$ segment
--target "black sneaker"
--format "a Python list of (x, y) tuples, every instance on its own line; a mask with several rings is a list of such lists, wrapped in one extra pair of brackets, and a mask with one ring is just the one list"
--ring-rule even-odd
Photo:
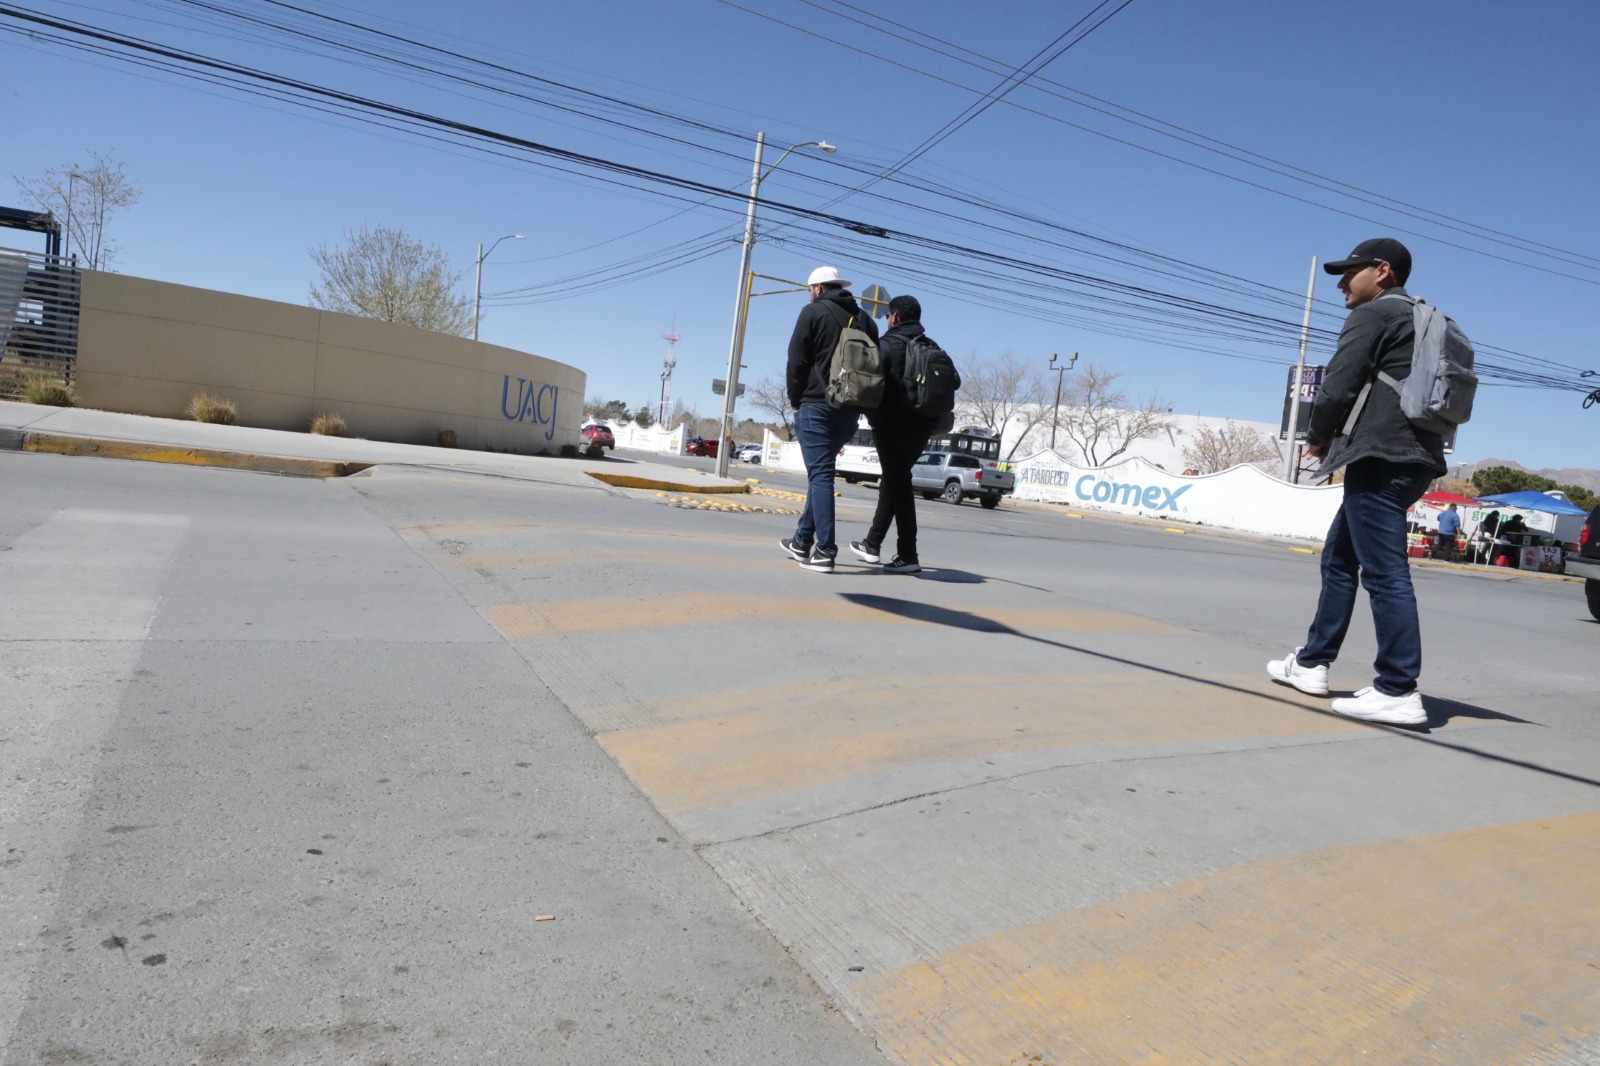
[(808, 559), (810, 552), (810, 545), (798, 545), (794, 538), (780, 538), (780, 545), (796, 560), (804, 562)]
[(834, 569), (837, 552), (825, 552), (817, 546), (813, 546), (808, 556), (800, 561), (802, 568), (818, 572), (831, 573)]
[(850, 550), (862, 561), (876, 565), (882, 561), (878, 550), (869, 546), (863, 541), (853, 541), (849, 543)]
[(918, 573), (922, 569), (919, 562), (915, 560), (906, 560), (897, 555), (883, 568), (885, 573)]

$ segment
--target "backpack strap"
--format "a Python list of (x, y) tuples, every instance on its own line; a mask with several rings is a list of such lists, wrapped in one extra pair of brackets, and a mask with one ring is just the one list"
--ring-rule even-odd
[[(1349, 436), (1363, 411), (1374, 381), (1381, 381), (1399, 393), (1402, 387), (1402, 380), (1394, 378), (1385, 371), (1376, 370), (1374, 378), (1364, 384), (1341, 430), (1341, 435)], [(1377, 300), (1391, 298), (1404, 300), (1414, 308), (1423, 301), (1407, 293), (1387, 292), (1378, 297)]]

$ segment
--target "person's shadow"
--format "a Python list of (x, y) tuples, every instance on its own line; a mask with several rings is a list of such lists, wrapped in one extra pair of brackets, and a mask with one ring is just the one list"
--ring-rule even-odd
[(842, 597), (853, 604), (912, 620), (975, 632), (1011, 636), (1169, 677), (1233, 692), (1240, 696), (1273, 702), (1299, 713), (1313, 714), (1342, 722), (1351, 722), (1431, 745), (1589, 785), (1600, 787), (1600, 779), (1586, 777), (1435, 738), (1430, 732), (1458, 718), (1498, 721), (1526, 725), (1537, 724), (1502, 712), (1438, 697), (1422, 697), (1429, 720), (1422, 726), (1410, 727), (1348, 719), (1330, 710), (1308, 706), (1289, 697), (1205, 677), (1022, 632), (1006, 624), (960, 610), (925, 603), (863, 593), (841, 593)]

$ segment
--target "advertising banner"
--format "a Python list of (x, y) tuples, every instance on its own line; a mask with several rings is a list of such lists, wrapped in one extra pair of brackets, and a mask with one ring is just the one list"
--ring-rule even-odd
[(1046, 450), (1015, 463), (1016, 498), (1112, 512), (1171, 519), (1243, 531), (1322, 540), (1342, 499), (1342, 486), (1311, 487), (1284, 483), (1251, 466), (1239, 466), (1220, 473), (1190, 477), (1172, 474), (1136, 457), (1107, 467), (1091, 468), (1073, 464)]

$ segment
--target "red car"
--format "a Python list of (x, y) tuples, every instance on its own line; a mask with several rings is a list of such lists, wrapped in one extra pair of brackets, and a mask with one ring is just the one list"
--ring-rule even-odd
[(685, 454), (708, 457), (718, 457), (718, 441), (713, 438), (691, 438), (685, 444)]
[(609, 427), (599, 424), (592, 424), (583, 427), (581, 431), (582, 438), (586, 444), (599, 446), (605, 448), (614, 450), (615, 445), (613, 432)]

